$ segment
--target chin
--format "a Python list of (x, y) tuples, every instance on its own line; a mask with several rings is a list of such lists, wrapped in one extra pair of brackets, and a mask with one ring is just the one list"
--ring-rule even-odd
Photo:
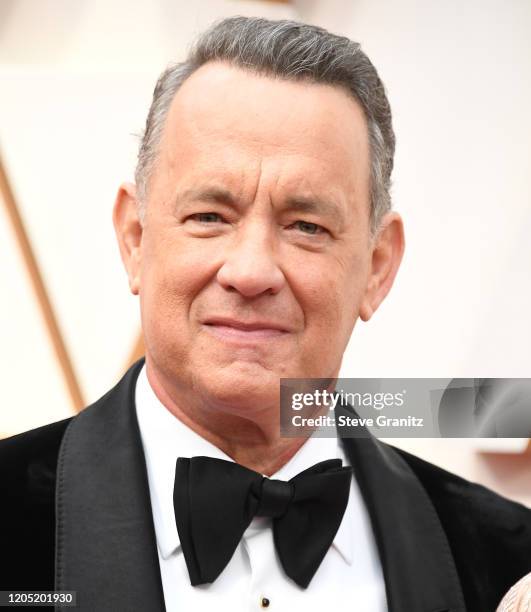
[(258, 372), (255, 367), (249, 371), (229, 372), (221, 371), (218, 376), (213, 377), (211, 372), (207, 379), (197, 378), (194, 385), (197, 390), (201, 389), (208, 401), (226, 407), (228, 411), (237, 413), (241, 411), (248, 411), (250, 407), (269, 406), (279, 401), (279, 374), (270, 372)]

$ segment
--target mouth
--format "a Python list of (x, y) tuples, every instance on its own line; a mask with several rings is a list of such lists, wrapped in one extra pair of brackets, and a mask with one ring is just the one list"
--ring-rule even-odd
[(203, 323), (204, 328), (209, 332), (226, 341), (239, 342), (248, 342), (267, 341), (281, 338), (287, 335), (289, 331), (286, 327), (276, 322), (263, 320), (245, 321), (223, 317), (216, 317), (205, 320)]

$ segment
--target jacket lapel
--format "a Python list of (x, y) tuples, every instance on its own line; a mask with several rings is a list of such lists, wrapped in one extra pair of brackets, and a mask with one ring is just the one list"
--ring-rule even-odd
[(71, 421), (66, 431), (60, 450), (57, 473), (56, 502), (56, 548), (55, 577), (56, 589), (77, 591), (78, 606), (80, 611), (107, 610), (149, 610), (155, 612), (165, 610), (144, 457), (134, 406), (135, 381), (144, 361), (138, 361), (127, 373), (114, 389)]
[(343, 438), (343, 444), (352, 466), (368, 509), (376, 539), (385, 579), (389, 612), (466, 612), (464, 600), (456, 569), (446, 536), (430, 499), (413, 471), (395, 449), (370, 436), (369, 438)]

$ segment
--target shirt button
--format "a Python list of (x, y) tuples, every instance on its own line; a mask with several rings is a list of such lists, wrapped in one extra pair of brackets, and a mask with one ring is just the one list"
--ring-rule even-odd
[(268, 608), (270, 604), (270, 600), (268, 598), (264, 597), (262, 597), (260, 603), (262, 608)]

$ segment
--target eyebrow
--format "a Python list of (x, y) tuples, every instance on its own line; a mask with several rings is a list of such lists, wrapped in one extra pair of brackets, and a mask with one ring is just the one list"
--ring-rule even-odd
[(212, 202), (228, 204), (234, 206), (237, 204), (237, 198), (228, 190), (224, 188), (215, 186), (210, 186), (203, 188), (190, 188), (181, 193), (177, 194), (176, 201), (177, 205), (181, 200), (190, 201), (195, 201)]
[(343, 224), (344, 216), (342, 208), (334, 202), (323, 198), (317, 198), (302, 196), (297, 196), (295, 197), (291, 197), (286, 200), (286, 207), (299, 212), (303, 212), (321, 214), (337, 219)]
[[(286, 199), (283, 208), (303, 213), (323, 214), (334, 219), (343, 225), (345, 221), (344, 212), (340, 206), (333, 201), (323, 198), (316, 198), (308, 196), (291, 196)], [(217, 186), (209, 186), (202, 188), (190, 188), (177, 195), (176, 201), (177, 205), (181, 201), (196, 201), (220, 203), (236, 207), (238, 206), (238, 198), (232, 194), (230, 190)]]

